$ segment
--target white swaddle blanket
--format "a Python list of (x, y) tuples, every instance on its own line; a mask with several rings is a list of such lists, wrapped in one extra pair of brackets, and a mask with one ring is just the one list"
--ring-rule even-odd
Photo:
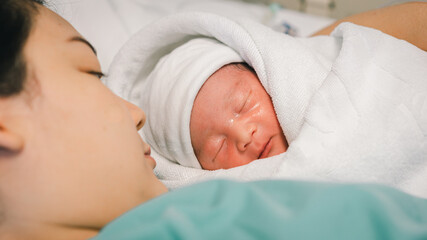
[[(270, 158), (254, 161), (247, 165), (226, 170), (209, 171), (180, 165), (168, 160), (163, 151), (157, 151), (154, 146), (166, 146), (172, 150), (176, 147), (173, 142), (166, 144), (148, 140), (144, 129), (143, 136), (153, 147), (153, 157), (157, 160), (156, 175), (170, 188), (176, 188), (195, 182), (218, 177), (245, 180), (272, 178), (350, 182), (373, 182), (386, 184), (423, 197), (427, 197), (427, 53), (404, 41), (393, 38), (376, 30), (347, 23), (341, 24), (331, 35), (313, 38), (294, 38), (277, 32), (250, 20), (233, 21), (223, 17), (205, 13), (184, 13), (164, 18), (148, 28), (142, 30), (127, 42), (113, 62), (106, 84), (121, 96), (140, 106), (145, 110), (149, 106), (141, 106), (146, 81), (160, 59), (191, 39), (202, 37), (214, 38), (233, 49), (249, 64), (254, 67), (261, 82), (271, 97), (280, 123), (290, 145), (287, 152)], [(157, 121), (156, 126), (164, 126), (169, 129), (186, 123), (171, 124), (149, 116), (146, 122)], [(156, 112), (156, 102), (150, 102), (149, 115)], [(182, 121), (178, 115), (163, 119), (167, 121)], [(183, 140), (183, 135), (171, 135), (170, 139)], [(184, 104), (169, 103), (178, 108), (191, 107)], [(170, 73), (170, 78), (174, 78), (174, 73)], [(169, 133), (178, 134), (179, 130)], [(162, 78), (166, 83), (170, 79)]]

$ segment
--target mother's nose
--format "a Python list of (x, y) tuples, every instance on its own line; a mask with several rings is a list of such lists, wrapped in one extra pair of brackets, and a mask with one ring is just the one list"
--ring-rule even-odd
[(123, 100), (125, 103), (131, 114), (133, 120), (137, 129), (138, 130), (139, 130), (144, 126), (146, 118), (146, 116), (143, 110), (135, 105), (125, 100)]
[(257, 128), (256, 124), (252, 123), (243, 123), (239, 124), (236, 124), (230, 128), (231, 133), (235, 141), (238, 150), (242, 152), (246, 150), (248, 146), (252, 141), (253, 140), (253, 136), (257, 130)]

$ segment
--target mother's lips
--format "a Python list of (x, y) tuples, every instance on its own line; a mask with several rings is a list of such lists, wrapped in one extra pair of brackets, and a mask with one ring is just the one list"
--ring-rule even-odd
[(146, 144), (144, 145), (145, 149), (144, 153), (145, 159), (149, 159), (150, 162), (151, 160), (151, 164), (150, 164), (154, 170), (155, 165), (156, 167), (156, 162), (154, 158), (151, 155), (151, 147), (147, 144)]
[(270, 138), (263, 147), (258, 157), (258, 159), (260, 159), (268, 157), (268, 155), (272, 147), (272, 138)]

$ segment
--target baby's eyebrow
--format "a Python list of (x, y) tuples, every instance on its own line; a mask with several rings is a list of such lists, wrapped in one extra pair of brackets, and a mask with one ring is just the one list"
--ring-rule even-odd
[(241, 80), (237, 82), (233, 85), (234, 86), (230, 88), (226, 95), (226, 98), (225, 98), (227, 102), (227, 105), (232, 102), (234, 101), (233, 97), (238, 89), (239, 89), (242, 84), (243, 86), (243, 82)]
[(91, 44), (85, 39), (79, 36), (75, 36), (69, 39), (70, 43), (71, 42), (75, 41), (84, 43), (85, 44), (90, 47), (92, 51), (93, 51), (95, 55), (97, 55), (97, 51), (95, 49), (92, 44)]

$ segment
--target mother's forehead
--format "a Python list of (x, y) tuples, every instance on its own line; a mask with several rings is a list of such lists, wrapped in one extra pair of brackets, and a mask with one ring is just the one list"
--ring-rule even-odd
[(42, 6), (43, 7), (39, 7), (39, 12), (36, 16), (35, 26), (33, 26), (32, 35), (38, 38), (43, 38), (47, 40), (51, 40), (54, 41), (59, 40), (66, 41), (74, 36), (81, 36), (70, 23), (54, 12), (47, 8)]

